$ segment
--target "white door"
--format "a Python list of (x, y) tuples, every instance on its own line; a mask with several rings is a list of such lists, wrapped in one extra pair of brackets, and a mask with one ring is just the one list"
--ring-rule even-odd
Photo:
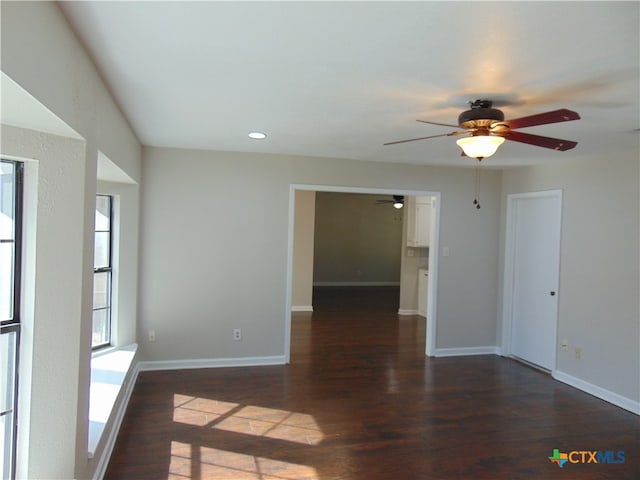
[(505, 293), (509, 296), (510, 326), (510, 354), (549, 370), (554, 370), (556, 360), (558, 295), (562, 197), (560, 191), (553, 191), (509, 196), (507, 232), (507, 259), (505, 264), (510, 270), (505, 277)]

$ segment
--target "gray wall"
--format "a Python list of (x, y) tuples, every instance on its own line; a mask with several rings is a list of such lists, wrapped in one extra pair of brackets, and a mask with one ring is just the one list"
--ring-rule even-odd
[(292, 289), (292, 310), (307, 311), (312, 311), (313, 269), (313, 261), (315, 218), (315, 203), (316, 193), (313, 191), (297, 190), (295, 194), (293, 266)]
[[(503, 190), (505, 198), (507, 194), (556, 189), (563, 189), (562, 234), (560, 272), (557, 370), (635, 401), (640, 400), (640, 317), (638, 300), (640, 291), (639, 274), (639, 161), (638, 150), (624, 155), (618, 154), (611, 157), (561, 161), (552, 165), (504, 171)], [(560, 346), (562, 338), (569, 340), (571, 348), (565, 353)], [(572, 352), (575, 345), (582, 348), (581, 359), (576, 359)]]
[(316, 197), (314, 256), (314, 284), (399, 284), (403, 209), (396, 209), (389, 203), (377, 203), (377, 200), (390, 200), (391, 196), (329, 192), (317, 192)]
[[(328, 159), (159, 148), (148, 147), (143, 150), (143, 176), (141, 224), (141, 262), (139, 339), (145, 339), (149, 329), (156, 330), (156, 343), (141, 341), (141, 353), (146, 360), (166, 360), (282, 356), (285, 351), (285, 324), (290, 184), (337, 186), (442, 192), (440, 245), (449, 247), (450, 256), (441, 258), (438, 295), (438, 328), (436, 342), (438, 348), (495, 345), (496, 334), (499, 225), (500, 213), (500, 172), (486, 171), (483, 177), (483, 209), (478, 211), (472, 207), (474, 180), (473, 169), (440, 168)], [(231, 341), (232, 328), (243, 328), (243, 341)]]
[[(584, 349), (580, 362), (559, 351), (557, 370), (632, 400), (638, 400), (638, 152), (599, 160), (564, 157), (562, 163), (532, 168), (486, 172), (483, 176), (483, 207), (479, 212), (472, 207), (473, 170), (360, 162), (344, 160), (156, 148), (145, 148), (143, 165), (145, 181), (143, 190), (140, 339), (149, 328), (157, 331), (157, 343), (142, 342), (142, 352), (148, 360), (281, 356), (284, 352), (289, 193), (290, 184), (441, 192), (440, 239), (436, 349), (499, 345), (501, 340), (500, 317), (504, 207), (507, 193), (563, 188), (564, 197), (559, 336)], [(243, 342), (231, 342), (231, 330), (243, 327)], [(445, 246), (451, 252), (446, 258), (440, 254)], [(235, 191), (248, 193), (233, 197)], [(232, 196), (237, 202), (224, 201)]]

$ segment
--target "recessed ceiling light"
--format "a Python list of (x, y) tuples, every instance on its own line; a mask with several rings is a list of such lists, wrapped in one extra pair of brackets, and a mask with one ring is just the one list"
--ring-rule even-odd
[(256, 139), (264, 139), (266, 138), (266, 134), (261, 132), (253, 131), (255, 132), (251, 132), (248, 134), (249, 138)]

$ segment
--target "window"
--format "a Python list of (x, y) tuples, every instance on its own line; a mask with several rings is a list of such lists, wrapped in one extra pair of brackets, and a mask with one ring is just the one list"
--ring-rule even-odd
[(3, 478), (15, 478), (15, 470), (17, 423), (17, 380), (20, 327), (20, 282), (22, 219), (22, 190), (23, 168), (21, 163), (2, 159), (0, 163), (0, 450), (2, 451), (0, 459), (0, 469)]
[(94, 275), (92, 337), (92, 348), (94, 349), (110, 345), (111, 341), (112, 285), (112, 248), (113, 240), (112, 231), (113, 223), (112, 219), (113, 205), (113, 197), (105, 195), (96, 195), (95, 226)]

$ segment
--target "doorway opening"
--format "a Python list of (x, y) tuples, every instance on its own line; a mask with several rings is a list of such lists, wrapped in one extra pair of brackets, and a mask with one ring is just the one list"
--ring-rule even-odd
[[(315, 214), (313, 220), (313, 253), (312, 272), (302, 272), (302, 276), (312, 274), (312, 291), (299, 292), (298, 278), (294, 275), (294, 304), (304, 294), (312, 293), (311, 301), (313, 312), (343, 310), (352, 311), (397, 313), (400, 303), (401, 265), (404, 207), (404, 197), (396, 196), (402, 200), (395, 209), (393, 197), (384, 195), (319, 191), (321, 192), (304, 192), (315, 196)], [(301, 200), (301, 193), (297, 192), (297, 200)], [(294, 244), (294, 251), (300, 248)], [(300, 259), (295, 257), (294, 262)]]
[[(395, 250), (396, 260), (401, 256), (411, 256), (429, 266), (429, 282), (424, 294), (428, 321), (424, 333), (424, 350), (427, 355), (434, 355), (437, 321), (436, 312), (438, 232), (439, 228), (440, 192), (425, 191), (307, 185), (291, 185), (290, 196), (287, 284), (287, 308), (285, 322), (285, 360), (290, 363), (292, 315), (307, 311), (309, 315), (318, 308), (361, 308), (369, 303), (369, 308), (392, 309), (392, 315), (418, 315), (417, 308), (403, 311), (400, 298), (403, 292), (402, 268), (398, 265), (391, 267), (382, 264), (382, 269), (387, 268), (386, 276), (368, 277), (369, 272), (353, 264), (344, 266), (348, 276), (339, 278), (330, 275), (343, 268), (344, 261), (335, 264), (322, 274), (316, 275), (314, 265), (314, 250), (313, 241), (316, 227), (315, 210), (315, 195), (326, 196), (333, 193), (339, 193), (361, 201), (371, 202), (371, 207), (393, 209), (391, 205), (377, 205), (375, 201), (400, 196), (407, 198), (432, 198), (433, 219), (429, 236), (431, 244), (429, 249), (407, 248), (402, 219), (408, 209), (397, 215), (398, 242), (389, 242)], [(333, 241), (340, 242), (340, 230), (334, 225), (335, 233)], [(417, 270), (414, 270), (413, 287), (417, 290)], [(375, 257), (366, 265), (372, 265), (372, 269), (381, 268), (380, 265), (374, 267)], [(307, 292), (307, 296), (300, 300), (300, 289)], [(306, 222), (306, 228), (299, 227)], [(421, 252), (425, 258), (418, 258)], [(348, 293), (339, 290), (349, 289)], [(331, 252), (331, 245), (326, 249)]]

